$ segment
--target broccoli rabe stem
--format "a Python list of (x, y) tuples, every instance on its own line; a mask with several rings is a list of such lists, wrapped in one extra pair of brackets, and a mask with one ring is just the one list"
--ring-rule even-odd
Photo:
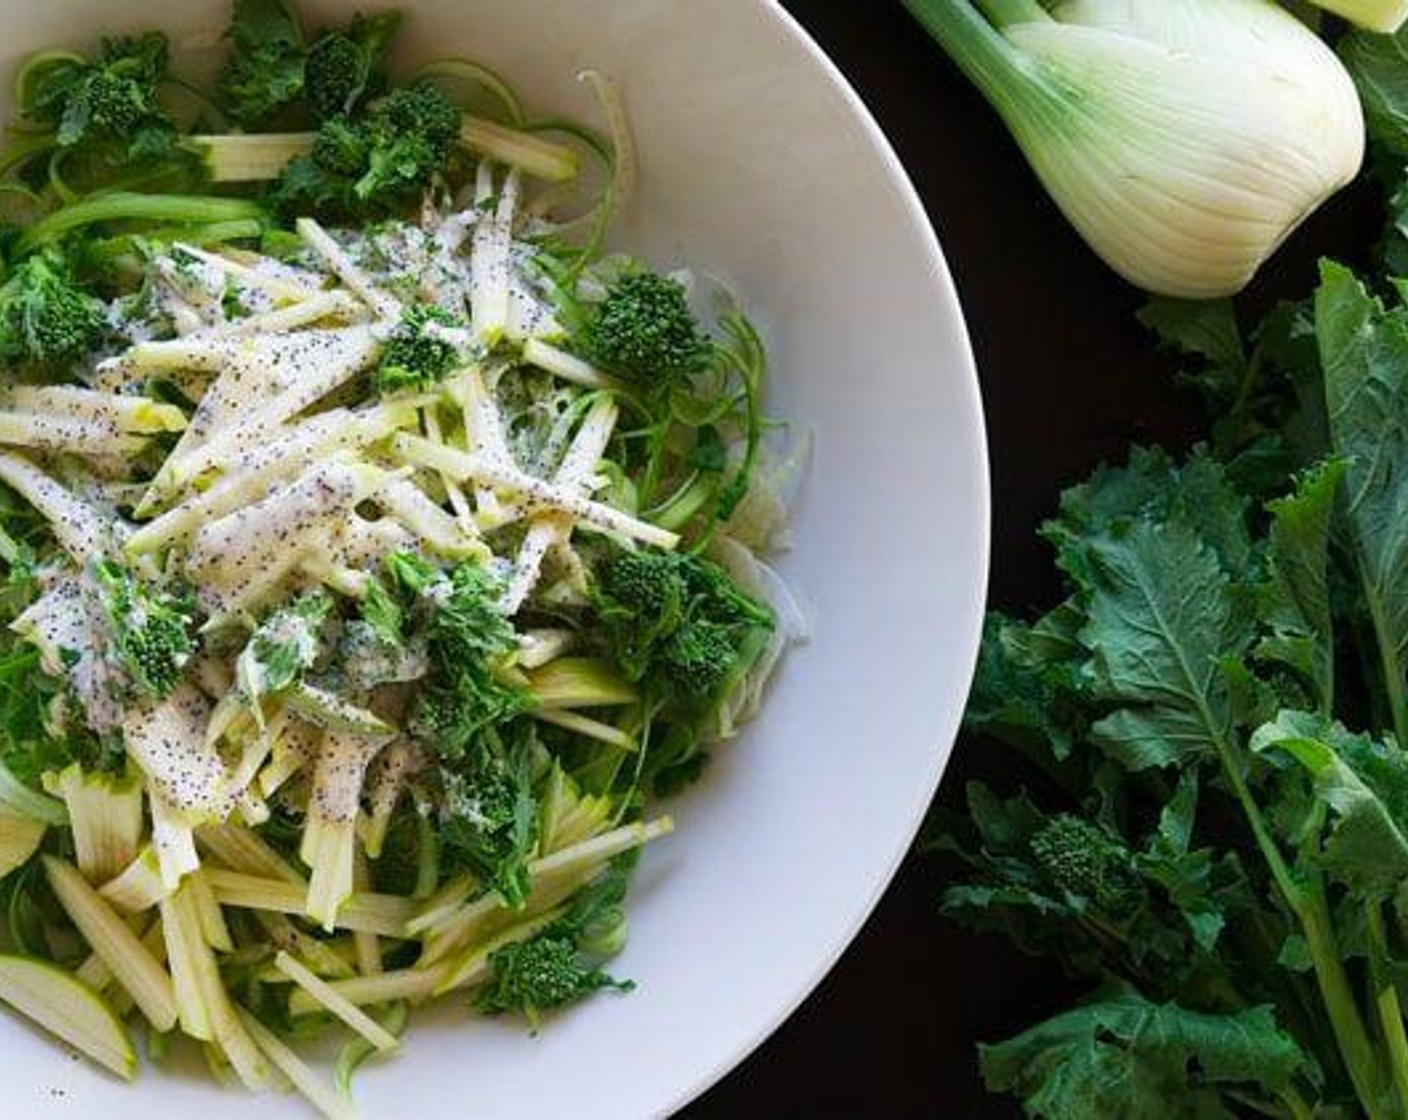
[(89, 197), (53, 212), (31, 225), (18, 242), (17, 249), (22, 253), (60, 238), (66, 234), (93, 224), (112, 221), (144, 221), (165, 224), (197, 225), (262, 219), (266, 213), (257, 203), (244, 199), (168, 194), (150, 194), (116, 191)]
[[(201, 157), (205, 171), (213, 183), (265, 182), (277, 179), (292, 159), (312, 152), (318, 134), (311, 132), (200, 135), (189, 138), (186, 145)], [(524, 131), (466, 114), (459, 134), (462, 146), (481, 156), (547, 182), (563, 183), (577, 177), (580, 167), (577, 153), (570, 147)]]
[[(1372, 1120), (1389, 1120), (1382, 1108), (1384, 1073), (1371, 1042), (1337, 942), (1324, 885), (1319, 873), (1313, 870), (1298, 878), (1287, 864), (1245, 780), (1226, 736), (1219, 731), (1214, 737), (1224, 774), (1247, 819), (1259, 848), (1284, 901), (1302, 927), (1318, 986), (1340, 1051), (1361, 1105)], [(1207, 725), (1215, 728), (1209, 712)]]

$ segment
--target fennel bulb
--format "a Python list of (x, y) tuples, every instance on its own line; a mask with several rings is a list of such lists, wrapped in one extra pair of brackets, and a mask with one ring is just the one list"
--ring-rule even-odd
[(967, 0), (905, 0), (907, 6), (999, 111), (1051, 196), (1093, 249), (1124, 278), (1156, 294), (1185, 298), (1215, 298), (1238, 292), (1295, 227), (1358, 172), (1366, 145), (1363, 118), (1352, 80), (1331, 50), (1305, 26), (1269, 0), (1064, 0), (1049, 12), (1035, 0), (977, 0), (985, 16)]
[(1319, 7), (1341, 16), (1353, 23), (1369, 30), (1385, 33), (1396, 32), (1408, 19), (1408, 0), (1311, 0)]

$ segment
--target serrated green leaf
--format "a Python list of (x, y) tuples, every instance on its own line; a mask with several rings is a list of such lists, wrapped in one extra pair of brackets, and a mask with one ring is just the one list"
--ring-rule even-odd
[(1228, 743), (1235, 721), (1234, 693), (1225, 668), (1227, 657), (1246, 650), (1252, 636), (1250, 621), (1215, 553), (1181, 522), (1156, 525), (1141, 522), (1122, 532), (1107, 533), (1087, 542), (1089, 620), (1080, 637), (1092, 654), (1090, 668), (1095, 696), (1116, 709), (1092, 728), (1092, 737), (1108, 754), (1132, 771), (1189, 763), (1220, 751)]
[(1272, 517), (1267, 549), (1270, 578), (1261, 593), (1260, 611), (1273, 632), (1258, 645), (1259, 656), (1288, 665), (1305, 679), (1322, 710), (1331, 710), (1334, 693), (1334, 636), (1329, 587), (1331, 525), (1340, 484), (1345, 472), (1345, 465), (1332, 460), (1300, 476), (1294, 493), (1267, 505)]
[[(1344, 510), (1348, 541), (1383, 660), (1389, 696), (1402, 695), (1408, 666), (1408, 310), (1386, 310), (1347, 268), (1327, 261), (1321, 268), (1322, 282), (1314, 300), (1329, 427), (1334, 454), (1346, 464)], [(1395, 725), (1408, 727), (1408, 712), (1393, 712)]]
[(1390, 899), (1408, 877), (1408, 836), (1403, 825), (1408, 821), (1408, 757), (1397, 749), (1352, 733), (1320, 716), (1301, 712), (1282, 712), (1274, 722), (1259, 728), (1251, 743), (1255, 751), (1279, 751), (1300, 764), (1312, 778), (1315, 795), (1331, 810), (1332, 819), (1317, 858), (1327, 874), (1361, 898)]
[(1270, 1007), (1259, 1007), (1231, 1015), (1202, 1014), (1171, 1003), (1155, 1004), (1129, 991), (1061, 1014), (1002, 1044), (981, 1048), (983, 1075), (990, 1089), (1015, 1093), (1023, 1099), (1028, 1115), (1044, 1120), (1080, 1120), (1109, 1117), (1124, 1120), (1182, 1120), (1236, 1117), (1232, 1104), (1245, 1091), (1272, 1096), (1308, 1065), (1296, 1041), (1278, 1027)]

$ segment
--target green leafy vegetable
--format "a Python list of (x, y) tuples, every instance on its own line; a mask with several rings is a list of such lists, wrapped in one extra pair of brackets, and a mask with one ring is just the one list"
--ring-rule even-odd
[(26, 258), (0, 289), (0, 357), (9, 362), (30, 362), (50, 366), (71, 363), (90, 352), (109, 329), (103, 304), (78, 284), (70, 261), (61, 251), (51, 248)]
[(129, 571), (110, 561), (99, 561), (93, 568), (95, 578), (102, 592), (104, 609), (109, 622), (113, 646), (119, 661), (134, 689), (141, 696), (159, 700), (169, 694), (179, 682), (196, 649), (192, 634), (195, 612), (191, 597), (182, 598), (144, 584)]
[(233, 121), (254, 126), (303, 96), (305, 53), (303, 33), (296, 15), (284, 0), (235, 0), (231, 22), (226, 34), (231, 49), (218, 78), (217, 91), (222, 109)]
[(588, 356), (611, 371), (654, 388), (665, 388), (706, 370), (713, 358), (713, 345), (690, 310), (683, 286), (676, 280), (647, 271), (631, 271), (613, 284), (588, 324), (581, 341)]

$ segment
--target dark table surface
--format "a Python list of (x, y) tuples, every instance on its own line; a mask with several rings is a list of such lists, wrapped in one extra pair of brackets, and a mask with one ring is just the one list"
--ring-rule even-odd
[[(1062, 487), (1078, 480), (1101, 460), (1122, 458), (1132, 440), (1186, 447), (1202, 429), (1199, 403), (1175, 385), (1167, 359), (1154, 352), (1133, 316), (1142, 298), (1107, 271), (1066, 226), (989, 110), (894, 0), (784, 0), (785, 5), (829, 53), (866, 101), (903, 159), (931, 215), (962, 297), (981, 375), (990, 441), (994, 512), (991, 602), (1018, 612), (1054, 602), (1058, 590), (1050, 556), (1035, 534)], [(943, 869), (917, 852), (911, 855), (863, 932), (821, 987), (779, 1031), (727, 1079), (680, 1115), (686, 1120), (772, 1115), (789, 1118), (1011, 1118), (1020, 1115), (1014, 1104), (986, 1096), (976, 1071), (975, 1044), (1011, 1034), (1071, 996), (1065, 981), (1040, 962), (1018, 957), (1000, 940), (971, 936), (948, 924), (937, 911)], [(1298, 233), (1249, 294), (1251, 309), (1310, 291), (1319, 254), (1354, 257), (1372, 240), (1381, 220), (1372, 189), (1362, 186), (1341, 196)], [(943, 807), (959, 807), (965, 782), (976, 777), (1009, 787), (1017, 781), (997, 748), (967, 737), (960, 741), (937, 800)]]

